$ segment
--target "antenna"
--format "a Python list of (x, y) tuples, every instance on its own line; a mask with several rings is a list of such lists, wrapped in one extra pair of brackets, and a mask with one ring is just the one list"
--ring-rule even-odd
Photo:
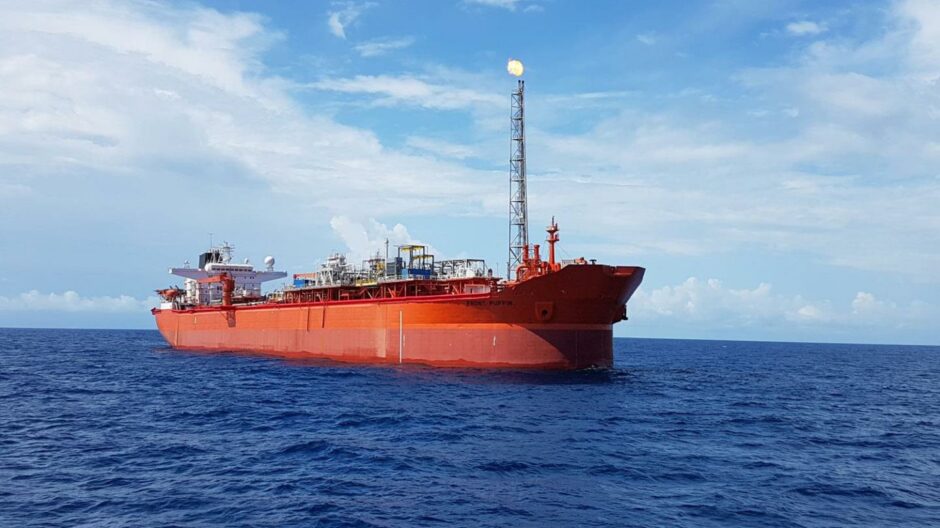
[[(510, 162), (510, 223), (509, 256), (507, 264), (507, 279), (511, 279), (513, 271), (528, 258), (527, 209), (526, 180), (525, 133), (524, 118), (524, 80), (519, 79), (516, 91), (511, 94), (511, 139)], [(512, 67), (514, 61), (510, 61), (509, 72), (515, 74)], [(522, 72), (522, 66), (519, 62), (519, 76)]]

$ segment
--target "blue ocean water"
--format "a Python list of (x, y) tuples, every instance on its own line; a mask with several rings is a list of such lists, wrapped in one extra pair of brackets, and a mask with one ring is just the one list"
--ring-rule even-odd
[(446, 526), (917, 526), (940, 525), (940, 347), (876, 346), (616, 339), (616, 368), (611, 371), (548, 373), (355, 366), (170, 350), (155, 331), (0, 330), (0, 526)]

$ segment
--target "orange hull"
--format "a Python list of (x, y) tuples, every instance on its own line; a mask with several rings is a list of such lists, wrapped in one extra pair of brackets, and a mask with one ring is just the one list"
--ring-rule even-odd
[(249, 351), (288, 357), (323, 358), (351, 362), (384, 363), (417, 363), (439, 366), (574, 369), (612, 366), (612, 325), (623, 318), (625, 304), (642, 280), (644, 268), (583, 265), (566, 267), (557, 272), (509, 285), (501, 291), (484, 294), (421, 296), (393, 299), (358, 300), (317, 303), (276, 303), (206, 307), (184, 310), (153, 310), (159, 330), (172, 347), (187, 349)]

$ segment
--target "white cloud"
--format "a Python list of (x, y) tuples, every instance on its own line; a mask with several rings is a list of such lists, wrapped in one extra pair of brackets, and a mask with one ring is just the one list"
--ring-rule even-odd
[[(940, 160), (940, 123), (930, 109), (939, 109), (940, 53), (940, 18), (918, 1), (898, 3), (886, 35), (853, 44), (838, 40), (811, 45), (790, 66), (742, 71), (737, 77), (749, 97), (782, 109), (761, 123), (743, 131), (736, 114), (722, 114), (711, 120), (677, 111), (647, 112), (628, 110), (604, 119), (583, 135), (552, 133), (539, 129), (537, 119), (529, 123), (530, 175), (530, 215), (540, 218), (566, 209), (570, 203), (592, 204), (585, 212), (562, 222), (583, 233), (624, 233), (623, 255), (662, 254), (699, 255), (758, 249), (815, 255), (828, 264), (872, 271), (892, 272), (936, 285), (940, 256), (940, 189), (936, 176)], [(611, 255), (610, 243), (577, 247)], [(541, 193), (540, 177), (552, 181), (553, 193)]]
[(631, 314), (637, 318), (646, 317), (672, 318), (684, 321), (722, 321), (726, 324), (733, 322), (737, 325), (758, 323), (769, 318), (786, 317), (793, 319), (806, 317), (809, 311), (800, 316), (800, 310), (810, 306), (800, 298), (787, 299), (774, 295), (770, 284), (762, 283), (752, 289), (729, 289), (718, 279), (703, 280), (695, 277), (691, 277), (682, 283), (674, 286), (666, 286), (649, 291), (641, 288), (630, 302)]
[(647, 33), (643, 33), (636, 35), (636, 40), (645, 45), (650, 46), (654, 45), (657, 41), (656, 33), (648, 32)]
[(897, 305), (892, 302), (888, 302), (876, 299), (873, 294), (866, 292), (858, 292), (853, 300), (851, 304), (853, 315), (867, 317), (873, 319), (892, 314), (898, 310)]
[[(147, 187), (146, 202), (179, 202), (184, 215), (249, 210), (271, 188), (282, 203), (301, 204), (327, 217), (363, 210), (376, 217), (395, 214), (505, 213), (505, 141), (507, 101), (505, 83), (429, 69), (421, 73), (323, 78), (313, 88), (381, 103), (470, 113), (493, 132), (492, 144), (451, 145), (416, 135), (401, 149), (391, 148), (370, 131), (343, 125), (295, 102), (292, 83), (264, 69), (263, 53), (279, 37), (257, 16), (162, 4), (99, 1), (79, 7), (65, 2), (0, 4), (0, 200), (27, 204), (35, 211), (53, 211), (50, 201), (90, 187), (113, 189), (112, 182), (131, 182)], [(571, 236), (563, 242), (572, 252), (588, 249), (609, 257), (661, 254), (695, 255), (766, 249), (820, 257), (831, 264), (907, 274), (935, 284), (940, 263), (940, 187), (936, 167), (940, 166), (940, 95), (935, 87), (940, 70), (940, 21), (929, 0), (895, 3), (885, 36), (864, 41), (820, 40), (787, 66), (741, 72), (737, 80), (763, 107), (793, 110), (786, 122), (765, 119), (774, 130), (736, 129), (734, 114), (683, 115), (679, 112), (627, 110), (606, 113), (583, 134), (541, 126), (566, 105), (554, 104), (535, 87), (529, 92), (530, 214), (533, 219), (571, 212), (560, 219)], [(823, 319), (846, 303), (811, 301), (787, 306), (793, 319)], [(83, 206), (82, 214), (126, 206), (126, 223), (132, 225), (142, 206), (99, 196)], [(441, 158), (465, 159), (471, 150), (498, 161), (499, 171), (481, 170)], [(864, 295), (857, 310), (868, 309)]]
[(371, 2), (360, 3), (352, 2), (338, 2), (333, 4), (334, 10), (327, 13), (327, 23), (331, 33), (339, 38), (346, 39), (346, 29), (358, 19), (366, 9), (376, 6)]
[(396, 253), (396, 246), (410, 244), (427, 245), (430, 253), (437, 254), (436, 250), (429, 245), (413, 238), (405, 226), (399, 223), (390, 228), (371, 217), (366, 223), (361, 223), (344, 216), (334, 216), (330, 221), (331, 228), (343, 241), (349, 251), (350, 261), (355, 263), (375, 255), (377, 251), (384, 257), (384, 250), (387, 239), (389, 246), (389, 256), (394, 257)]
[(545, 96), (544, 99), (554, 104), (563, 104), (567, 105), (576, 104), (578, 100), (585, 101), (620, 99), (630, 97), (635, 97), (639, 93), (625, 90), (613, 90), (609, 91), (583, 92), (558, 95), (553, 95)]
[(323, 79), (308, 85), (311, 89), (356, 94), (365, 94), (383, 96), (379, 101), (385, 104), (409, 104), (434, 109), (460, 109), (483, 105), (491, 107), (505, 106), (506, 98), (494, 93), (484, 92), (469, 88), (462, 88), (441, 84), (436, 84), (413, 76), (359, 75), (352, 78)]
[(463, 0), (464, 4), (471, 5), (471, 4), (505, 9), (511, 11), (515, 11), (520, 4), (522, 3), (521, 0)]
[(906, 31), (905, 36), (909, 38), (909, 53), (906, 57), (910, 71), (917, 73), (920, 79), (937, 81), (940, 76), (940, 11), (935, 0), (907, 0), (896, 5), (896, 11), (895, 15)]
[(354, 48), (362, 57), (375, 57), (387, 54), (388, 52), (409, 47), (414, 43), (415, 39), (411, 36), (399, 38), (388, 38), (372, 40), (355, 45)]
[[(264, 33), (259, 16), (241, 13), (225, 15), (207, 9), (194, 9), (184, 12), (160, 11), (145, 4), (121, 7), (81, 10), (57, 9), (59, 2), (5, 6), (0, 24), (10, 41), (19, 36), (37, 47), (29, 48), (21, 44), (7, 47), (3, 56), (7, 59), (6, 68), (29, 68), (48, 64), (48, 55), (57, 51), (54, 47), (70, 41), (134, 55), (147, 62), (196, 77), (213, 86), (246, 96), (256, 96), (260, 93), (247, 85), (246, 78), (257, 65), (251, 57), (279, 34)], [(101, 73), (69, 67), (57, 80), (83, 82)], [(188, 16), (186, 33), (180, 33), (172, 30), (184, 20), (183, 16)], [(51, 79), (33, 77), (32, 82), (43, 82)], [(13, 54), (18, 50), (29, 50), (34, 53)]]
[(798, 36), (817, 35), (827, 31), (827, 28), (823, 25), (812, 21), (804, 20), (802, 21), (798, 21), (787, 24), (786, 29), (789, 34)]
[[(148, 176), (169, 169), (184, 172), (214, 170), (222, 174), (202, 181), (222, 184), (228, 193), (232, 178), (263, 182), (276, 192), (335, 212), (369, 206), (376, 216), (393, 211), (478, 210), (488, 191), (479, 187), (481, 171), (387, 148), (371, 132), (338, 124), (330, 118), (300, 111), (290, 94), (291, 84), (264, 71), (259, 56), (273, 40), (258, 17), (242, 14), (224, 15), (211, 10), (179, 8), (147, 3), (100, 2), (72, 10), (67, 3), (4, 4), (0, 11), (0, 84), (5, 87), (0, 109), (0, 187), (24, 191), (47, 186), (59, 193), (74, 180), (54, 181), (57, 177), (86, 169), (98, 179), (135, 177), (155, 185), (162, 180)], [(450, 92), (443, 85), (380, 78), (365, 78), (365, 89), (436, 108), (455, 108), (506, 101), (470, 90)], [(203, 207), (219, 207), (209, 201)]]
[(865, 327), (877, 323), (886, 328), (902, 328), (915, 324), (921, 324), (938, 315), (936, 308), (915, 301), (906, 306), (900, 306), (894, 302), (878, 300), (872, 293), (858, 292), (853, 301), (837, 302), (826, 299), (807, 299), (800, 295), (776, 294), (770, 284), (762, 283), (753, 288), (731, 289), (716, 279), (702, 279), (691, 277), (679, 284), (652, 289), (641, 287), (629, 302), (631, 320), (646, 323), (667, 321), (675, 326), (690, 325), (738, 328), (780, 326), (786, 323), (798, 326), (810, 325), (825, 328), (829, 325), (838, 325), (842, 327)]
[(503, 9), (514, 12), (522, 6), (526, 6), (520, 10), (524, 13), (535, 13), (544, 11), (544, 7), (535, 1), (537, 0), (462, 0), (462, 5), (467, 6), (479, 6)]
[(155, 297), (139, 300), (131, 296), (123, 295), (116, 297), (105, 296), (95, 297), (84, 297), (74, 291), (70, 290), (60, 294), (56, 293), (41, 293), (35, 289), (12, 297), (0, 296), (0, 311), (36, 311), (69, 312), (122, 313), (137, 313), (146, 311), (159, 304), (159, 299)]
[(476, 150), (471, 146), (443, 141), (439, 139), (419, 136), (410, 136), (406, 141), (406, 145), (413, 148), (424, 151), (439, 157), (459, 159), (464, 159), (476, 156)]

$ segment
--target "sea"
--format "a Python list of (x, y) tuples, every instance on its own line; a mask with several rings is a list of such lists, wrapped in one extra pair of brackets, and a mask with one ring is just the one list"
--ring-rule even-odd
[(615, 339), (615, 369), (562, 373), (349, 365), (322, 361), (295, 361), (231, 353), (201, 353), (171, 350), (156, 331), (2, 329), (0, 333), (0, 526), (259, 526), (490, 526), (731, 527), (940, 526), (940, 347), (626, 339)]

